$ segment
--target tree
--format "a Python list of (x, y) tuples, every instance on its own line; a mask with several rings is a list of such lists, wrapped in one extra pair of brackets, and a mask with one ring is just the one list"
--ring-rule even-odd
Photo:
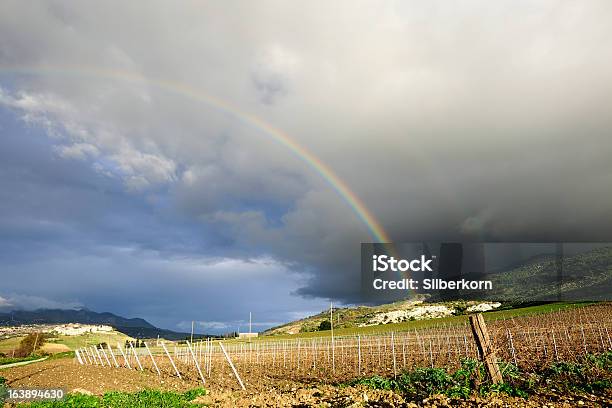
[(38, 332), (34, 333), (29, 334), (21, 340), (18, 348), (15, 352), (15, 357), (25, 357), (30, 355), (34, 353), (41, 348), (45, 341), (48, 336), (47, 334)]
[(319, 327), (319, 331), (322, 331), (331, 330), (331, 322), (328, 320), (324, 320), (320, 323)]

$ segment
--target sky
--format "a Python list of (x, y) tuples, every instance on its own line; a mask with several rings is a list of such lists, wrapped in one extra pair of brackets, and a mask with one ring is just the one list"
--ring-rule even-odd
[(256, 331), (324, 310), (331, 300), (341, 306), (359, 302), (360, 243), (380, 240), (382, 230), (392, 241), (585, 241), (612, 240), (612, 47), (612, 4), (608, 1), (434, 1), (185, 2), (82, 2), (5, 0), (0, 3), (0, 310), (81, 307), (145, 319), (164, 328), (187, 331), (194, 319), (200, 332), (244, 330), (251, 310)]

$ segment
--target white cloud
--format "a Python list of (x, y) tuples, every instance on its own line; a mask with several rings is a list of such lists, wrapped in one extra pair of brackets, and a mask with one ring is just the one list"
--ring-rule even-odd
[[(211, 332), (234, 331), (240, 330), (242, 332), (248, 332), (249, 323), (248, 319), (246, 320), (218, 321), (195, 321), (197, 331), (205, 331), (210, 330)], [(250, 325), (255, 329), (265, 329), (280, 325), (287, 322), (275, 321), (255, 322), (254, 320)], [(177, 327), (183, 330), (191, 331), (191, 322), (184, 321), (177, 324)]]
[[(107, 126), (87, 119), (87, 112), (78, 110), (65, 99), (51, 93), (41, 94), (32, 94), (24, 92), (13, 95), (0, 88), (0, 103), (21, 113), (24, 122), (42, 127), (55, 139), (63, 143), (54, 147), (60, 158), (92, 161), (92, 165), (98, 172), (110, 175), (115, 174), (123, 179), (127, 188), (133, 191), (138, 191), (175, 181), (176, 165), (174, 161), (162, 155), (152, 142), (147, 142), (147, 151), (138, 150), (132, 146), (130, 140), (113, 131), (113, 126)], [(104, 160), (98, 161), (92, 159), (103, 156)], [(104, 166), (105, 162), (113, 164)]]
[(98, 149), (93, 145), (86, 143), (77, 143), (70, 145), (66, 145), (56, 146), (56, 150), (61, 157), (66, 158), (81, 160), (85, 160), (94, 157), (98, 156), (100, 153)]
[(7, 299), (1, 296), (0, 297), (0, 309), (4, 308), (8, 308), (8, 307), (12, 306), (12, 303)]
[(6, 106), (22, 110), (26, 115), (45, 114), (62, 114), (73, 113), (74, 111), (69, 103), (61, 98), (59, 98), (55, 95), (42, 93), (33, 93), (22, 91), (14, 95), (9, 94), (8, 92), (0, 88), (0, 103)]
[(116, 153), (109, 156), (109, 159), (115, 162), (124, 175), (128, 187), (137, 190), (143, 189), (152, 185), (165, 184), (176, 180), (176, 165), (173, 161), (162, 156), (143, 152), (127, 147), (123, 147)]

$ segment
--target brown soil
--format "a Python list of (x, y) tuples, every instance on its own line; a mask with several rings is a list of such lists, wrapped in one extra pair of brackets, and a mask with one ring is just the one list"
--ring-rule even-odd
[[(468, 407), (606, 407), (612, 406), (612, 392), (606, 396), (584, 395), (557, 395), (553, 393), (533, 396), (528, 400), (503, 396), (493, 396), (485, 398), (475, 397), (467, 401), (452, 400), (442, 396), (434, 396), (421, 401), (406, 401), (401, 396), (390, 391), (373, 390), (365, 387), (340, 387), (318, 383), (306, 383), (274, 378), (258, 373), (243, 373), (247, 391), (240, 390), (234, 378), (228, 374), (221, 373), (208, 381), (205, 387), (209, 390), (209, 394), (195, 401), (211, 406), (228, 407), (419, 407), (443, 407), (447, 406)], [(81, 392), (99, 395), (111, 390), (133, 392), (147, 388), (182, 392), (202, 385), (195, 376), (189, 377), (182, 380), (164, 373), (160, 377), (155, 373), (148, 371), (141, 372), (124, 368), (107, 368), (86, 365), (81, 366), (71, 359), (55, 359), (2, 371), (1, 375), (7, 379), (8, 386), (12, 388), (27, 387), (61, 387), (70, 392)]]

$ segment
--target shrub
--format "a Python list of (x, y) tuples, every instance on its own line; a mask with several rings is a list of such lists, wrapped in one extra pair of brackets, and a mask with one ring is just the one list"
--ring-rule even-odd
[(551, 365), (543, 374), (549, 380), (559, 384), (559, 388), (569, 390), (579, 390), (592, 393), (612, 387), (612, 380), (610, 374), (612, 370), (612, 352), (587, 355), (582, 362), (558, 362)]
[(322, 331), (331, 330), (331, 323), (329, 320), (325, 320), (321, 322), (319, 326), (319, 331)]
[(49, 334), (37, 332), (29, 334), (21, 340), (19, 346), (15, 351), (15, 357), (25, 357), (35, 353), (38, 350), (44, 345), (46, 339), (49, 338)]
[(514, 365), (507, 362), (499, 362), (504, 382), (500, 384), (493, 384), (489, 382), (480, 382), (487, 377), (483, 363), (475, 360), (467, 359), (463, 360), (459, 369), (452, 373), (442, 368), (420, 368), (402, 373), (397, 379), (390, 379), (377, 376), (359, 379), (350, 383), (366, 385), (373, 388), (393, 390), (413, 398), (421, 398), (436, 394), (444, 394), (449, 397), (457, 397), (466, 398), (473, 393), (484, 395), (492, 393), (503, 393), (513, 396), (525, 398), (543, 388), (554, 388), (564, 391), (575, 391), (593, 393), (604, 392), (612, 386), (612, 351), (600, 354), (589, 355), (579, 362), (558, 362), (536, 372), (524, 372)]
[(479, 363), (472, 360), (465, 360), (462, 364), (460, 369), (451, 375), (446, 369), (440, 368), (420, 368), (402, 373), (397, 379), (389, 379), (377, 376), (357, 380), (352, 384), (360, 384), (379, 389), (395, 390), (413, 398), (423, 398), (433, 394), (440, 393), (444, 394), (450, 397), (468, 397), (474, 387), (474, 372), (480, 368)]

